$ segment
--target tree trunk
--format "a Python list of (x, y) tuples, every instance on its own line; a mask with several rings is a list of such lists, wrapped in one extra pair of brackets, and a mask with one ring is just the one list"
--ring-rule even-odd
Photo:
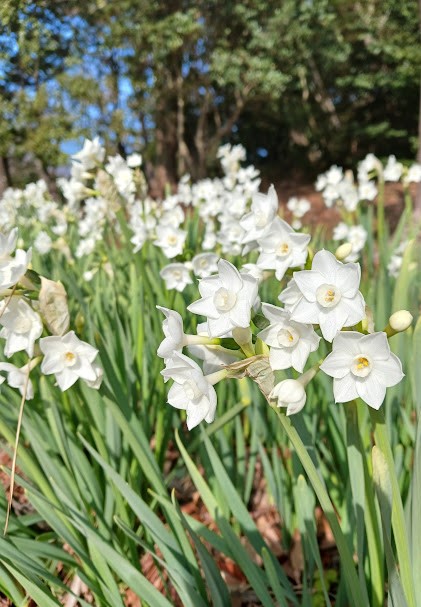
[(9, 163), (9, 159), (4, 156), (0, 158), (0, 196), (2, 196), (4, 192), (7, 188), (12, 186), (12, 181), (10, 171)]
[(177, 176), (179, 180), (186, 172), (191, 172), (192, 167), (191, 158), (185, 139), (185, 119), (184, 108), (185, 104), (183, 94), (183, 78), (180, 73), (177, 78), (177, 158)]

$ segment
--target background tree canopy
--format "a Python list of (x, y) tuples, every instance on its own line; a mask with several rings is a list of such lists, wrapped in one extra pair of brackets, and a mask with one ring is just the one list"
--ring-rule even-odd
[(164, 168), (168, 179), (175, 180), (186, 172), (198, 178), (213, 168), (216, 149), (225, 140), (243, 142), (251, 159), (268, 175), (281, 177), (293, 168), (310, 176), (332, 163), (351, 164), (371, 150), (381, 157), (393, 153), (403, 158), (413, 158), (417, 150), (421, 55), (417, 0), (351, 0), (285, 0), (278, 2), (271, 0), (120, 0), (114, 3), (107, 0), (4, 0), (0, 8), (0, 183), (2, 187), (42, 176), (52, 184), (58, 168), (64, 164), (64, 151), (72, 150), (82, 136), (101, 135), (110, 153), (141, 151), (148, 162)]

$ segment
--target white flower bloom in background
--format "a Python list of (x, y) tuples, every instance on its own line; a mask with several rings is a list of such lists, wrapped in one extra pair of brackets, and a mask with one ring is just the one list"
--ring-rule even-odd
[(389, 155), (387, 163), (383, 171), (384, 180), (391, 182), (398, 182), (402, 176), (403, 170), (403, 165), (397, 161), (395, 155)]
[(162, 249), (163, 252), (167, 258), (171, 259), (182, 253), (184, 246), (187, 234), (184, 230), (177, 229), (170, 226), (166, 226), (158, 225), (156, 231), (157, 237), (154, 241), (154, 245)]
[(9, 260), (16, 247), (17, 240), (18, 236), (18, 229), (14, 228), (7, 234), (0, 232), (0, 264), (2, 260)]
[(127, 161), (127, 166), (133, 169), (134, 168), (140, 167), (142, 164), (142, 156), (138, 153), (131, 153), (127, 158), (126, 163)]
[(421, 182), (421, 164), (415, 163), (409, 167), (407, 175), (405, 181), (409, 183), (411, 182), (415, 182), (417, 183)]
[(64, 391), (71, 387), (79, 378), (83, 379), (87, 382), (94, 384), (98, 381), (98, 369), (92, 365), (99, 351), (93, 347), (78, 338), (73, 330), (62, 336), (51, 336), (40, 339), (40, 347), (44, 356), (41, 366), (41, 372), (47, 375), (54, 374), (61, 390)]
[(267, 233), (278, 212), (279, 202), (274, 186), (271, 185), (267, 194), (257, 193), (253, 196), (250, 212), (245, 215), (239, 222), (244, 231), (244, 235), (241, 242), (245, 244), (256, 241)]
[(368, 237), (368, 233), (362, 225), (357, 225), (355, 226), (351, 226), (349, 229), (347, 240), (352, 246), (352, 250), (351, 254), (346, 257), (345, 261), (348, 262), (357, 261), (360, 252), (361, 252), (365, 245)]
[(291, 211), (294, 217), (301, 219), (311, 208), (311, 202), (304, 198), (293, 197), (288, 200), (287, 204), (287, 208)]
[(382, 164), (378, 158), (374, 154), (370, 153), (358, 164), (358, 180), (362, 182), (368, 182), (373, 175), (371, 174), (381, 175), (383, 169)]
[(9, 288), (15, 286), (27, 271), (31, 258), (31, 249), (27, 253), (21, 249), (16, 249), (14, 257), (9, 254), (13, 251), (5, 252), (10, 249), (11, 243), (15, 244), (16, 240), (14, 234), (9, 241), (8, 237), (3, 235), (3, 254), (0, 258), (0, 295)]
[(211, 253), (202, 253), (193, 257), (192, 262), (192, 268), (195, 275), (201, 278), (209, 276), (217, 271), (217, 263), (219, 259), (218, 255)]
[(87, 282), (88, 282), (92, 281), (94, 277), (97, 273), (99, 269), (99, 267), (97, 267), (97, 268), (83, 272), (83, 279)]
[(14, 353), (25, 350), (31, 358), (33, 355), (35, 341), (41, 336), (43, 329), (43, 325), (40, 317), (25, 300), (19, 297), (12, 297), (0, 303), (0, 325), (2, 325), (0, 332), (0, 337), (6, 339), (4, 353), (9, 359)]
[[(10, 387), (18, 389), (22, 397), (25, 393), (25, 387), (26, 389), (26, 400), (31, 400), (34, 396), (33, 384), (28, 377), (28, 373), (29, 363), (20, 368), (10, 363), (0, 363), (0, 372), (5, 372), (7, 376), (6, 382)], [(0, 384), (4, 382), (5, 378), (0, 375)]]
[(403, 256), (407, 247), (408, 243), (407, 241), (403, 241), (396, 249), (392, 255), (388, 263), (387, 267), (389, 275), (395, 278), (399, 275), (403, 262)]
[(80, 258), (88, 255), (92, 253), (98, 240), (95, 236), (91, 237), (80, 240), (75, 252), (75, 257)]
[(311, 238), (310, 235), (296, 233), (285, 221), (277, 217), (272, 223), (271, 227), (264, 237), (258, 240), (261, 250), (259, 257), (256, 263), (258, 267), (267, 270), (275, 270), (276, 279), (281, 280), (289, 267), (298, 267), (305, 263), (307, 256), (307, 246)]
[(82, 166), (85, 171), (92, 169), (99, 164), (102, 163), (105, 157), (105, 149), (101, 146), (98, 136), (92, 140), (85, 139), (82, 149), (78, 153), (74, 154), (72, 158), (80, 162)]
[(377, 187), (375, 181), (369, 181), (361, 182), (360, 180), (359, 185), (358, 192), (360, 200), (373, 201), (376, 197), (378, 193)]
[(335, 402), (342, 403), (360, 397), (372, 408), (379, 409), (385, 398), (386, 388), (398, 384), (404, 376), (400, 359), (395, 354), (391, 353), (386, 334), (381, 332), (365, 335), (352, 331), (346, 331), (338, 334), (333, 341), (333, 348), (332, 353), (328, 355), (320, 367), (326, 374), (334, 378), (334, 392)]
[(130, 241), (134, 246), (133, 253), (136, 253), (140, 251), (145, 243), (148, 237), (147, 229), (145, 225), (141, 219), (138, 219), (135, 226), (132, 226), (133, 230), (134, 230), (134, 234), (130, 240)]
[(395, 278), (397, 278), (400, 272), (402, 265), (403, 261), (403, 257), (399, 255), (392, 255), (388, 263), (387, 267), (389, 275)]
[(259, 333), (258, 337), (270, 347), (269, 361), (272, 369), (275, 370), (287, 369), (292, 367), (299, 372), (302, 373), (310, 353), (317, 350), (320, 340), (311, 325), (307, 324), (298, 323), (292, 320), (289, 312), (270, 304), (262, 303), (262, 311), (265, 317), (270, 321), (270, 325)]
[[(37, 236), (34, 241), (34, 248), (41, 254), (47, 254), (51, 250), (52, 246), (52, 240), (50, 236), (45, 231), (41, 231)], [(66, 228), (67, 230), (67, 223)]]
[(340, 240), (344, 240), (348, 238), (349, 231), (349, 227), (343, 222), (338, 223), (333, 230), (332, 238), (336, 241)]
[(351, 244), (352, 252), (343, 260), (347, 262), (357, 261), (361, 250), (363, 249), (366, 243), (368, 236), (367, 232), (362, 225), (347, 226), (345, 223), (341, 222), (333, 229), (333, 240), (345, 240)]
[(185, 220), (185, 215), (183, 210), (181, 206), (177, 205), (177, 206), (169, 211), (166, 211), (160, 218), (160, 225), (163, 226), (163, 225), (170, 226), (174, 228), (178, 228)]
[(165, 379), (173, 379), (174, 383), (171, 387), (168, 394), (168, 403), (175, 408), (186, 410), (187, 416), (187, 426), (189, 430), (197, 426), (200, 422), (204, 420), (208, 423), (213, 422), (215, 415), (217, 402), (217, 398), (215, 390), (212, 384), (207, 379), (198, 365), (192, 360), (179, 352), (175, 352), (173, 357), (169, 361), (170, 363), (161, 373)]
[(304, 323), (319, 324), (323, 337), (328, 341), (332, 341), (338, 331), (343, 327), (353, 326), (365, 317), (365, 301), (359, 290), (361, 272), (359, 264), (351, 263), (344, 264), (338, 261), (333, 254), (325, 250), (317, 252), (314, 257), (311, 270), (298, 271), (294, 273), (294, 279), (303, 297), (293, 307), (291, 315), (292, 320)]
[(160, 274), (161, 278), (165, 281), (166, 287), (169, 291), (170, 290), (174, 289), (180, 292), (182, 292), (188, 284), (192, 284), (193, 281), (190, 275), (189, 271), (185, 265), (181, 263), (173, 263), (168, 265), (161, 269)]
[(206, 226), (206, 228), (205, 235), (203, 240), (202, 245), (203, 250), (211, 250), (215, 248), (216, 244), (216, 234), (214, 228), (214, 224), (210, 222), (208, 222)]
[(252, 276), (245, 274), (240, 274), (236, 268), (229, 262), (221, 259), (218, 263), (218, 274), (199, 280), (199, 291), (203, 297), (186, 308), (195, 314), (199, 314), (207, 317), (209, 337), (219, 337), (236, 327), (246, 327), (250, 326), (251, 310), (257, 297), (258, 283)]
[(275, 385), (275, 386), (270, 394), (270, 400), (277, 400), (277, 407), (284, 407), (288, 410), (286, 412), (288, 416), (295, 414), (302, 410), (306, 402), (306, 393), (304, 388), (300, 381), (293, 379), (288, 379), (282, 381)]

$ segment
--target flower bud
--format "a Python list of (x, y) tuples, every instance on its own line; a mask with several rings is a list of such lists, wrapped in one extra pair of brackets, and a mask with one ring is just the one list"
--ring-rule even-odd
[(293, 379), (288, 379), (280, 382), (274, 387), (270, 394), (270, 400), (277, 400), (277, 407), (287, 407), (287, 415), (291, 415), (299, 412), (304, 407), (306, 400), (306, 392), (301, 382)]
[(341, 261), (345, 260), (351, 253), (353, 249), (352, 244), (349, 242), (345, 242), (336, 249), (335, 255), (338, 260)]
[(384, 329), (389, 338), (397, 333), (402, 332), (408, 329), (411, 325), (413, 320), (413, 316), (409, 311), (405, 310), (400, 310), (390, 315), (388, 326)]
[(232, 334), (235, 341), (241, 348), (247, 357), (255, 356), (254, 348), (252, 342), (252, 335), (250, 327), (243, 328), (241, 327), (236, 327), (232, 330)]
[(234, 339), (239, 346), (245, 345), (251, 342), (252, 336), (251, 332), (250, 327), (243, 328), (241, 327), (236, 327), (232, 330), (232, 334)]

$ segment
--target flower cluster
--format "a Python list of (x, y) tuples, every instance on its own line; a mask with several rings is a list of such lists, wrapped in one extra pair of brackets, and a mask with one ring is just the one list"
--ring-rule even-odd
[[(279, 296), (282, 307), (261, 301), (259, 295), (259, 276), (239, 270), (227, 260), (219, 260), (216, 273), (201, 278), (199, 282), (200, 298), (189, 305), (186, 310), (205, 319), (198, 327), (198, 335), (185, 335), (181, 314), (168, 309), (160, 308), (166, 316), (163, 327), (165, 338), (157, 352), (165, 361), (164, 378), (174, 380), (168, 395), (169, 405), (186, 410), (188, 429), (192, 428), (202, 421), (211, 422), (215, 418), (216, 398), (215, 383), (227, 377), (253, 377), (269, 402), (286, 408), (288, 415), (299, 412), (306, 403), (306, 385), (320, 370), (333, 378), (333, 392), (336, 403), (345, 403), (358, 397), (377, 410), (384, 400), (387, 387), (395, 385), (403, 378), (401, 361), (390, 349), (387, 338), (394, 330), (365, 333), (361, 328), (366, 317), (366, 304), (360, 289), (361, 272), (359, 263), (340, 261), (328, 250), (319, 250), (304, 270), (310, 236), (295, 233), (292, 228), (277, 216), (275, 191), (271, 188), (267, 195), (255, 194), (250, 211), (242, 220), (246, 228), (245, 245), (259, 248), (257, 268), (272, 269), (275, 279), (282, 280), (287, 270), (292, 275)], [(331, 353), (305, 370), (309, 357), (319, 350), (321, 339), (331, 345)], [(411, 314), (402, 312), (393, 326), (405, 330), (412, 321)], [(182, 350), (186, 347), (189, 355), (203, 362), (203, 369)], [(285, 377), (276, 384), (275, 376)]]
[[(62, 285), (37, 276), (34, 272), (28, 274), (31, 257), (31, 252), (16, 248), (18, 232), (16, 227), (6, 234), (0, 234), (0, 336), (4, 341), (4, 356), (8, 359), (15, 355), (22, 357), (21, 353), (26, 353), (28, 360), (20, 367), (8, 362), (0, 361), (0, 383), (7, 382), (9, 386), (18, 389), (27, 400), (33, 398), (34, 391), (30, 376), (31, 371), (41, 362), (41, 372), (46, 375), (54, 374), (61, 391), (67, 390), (81, 377), (90, 387), (99, 388), (102, 378), (102, 369), (95, 360), (99, 351), (78, 338), (73, 331), (68, 331), (68, 316), (65, 293)], [(41, 287), (37, 288), (33, 283), (34, 276), (40, 280)], [(46, 335), (47, 331), (54, 335)]]

